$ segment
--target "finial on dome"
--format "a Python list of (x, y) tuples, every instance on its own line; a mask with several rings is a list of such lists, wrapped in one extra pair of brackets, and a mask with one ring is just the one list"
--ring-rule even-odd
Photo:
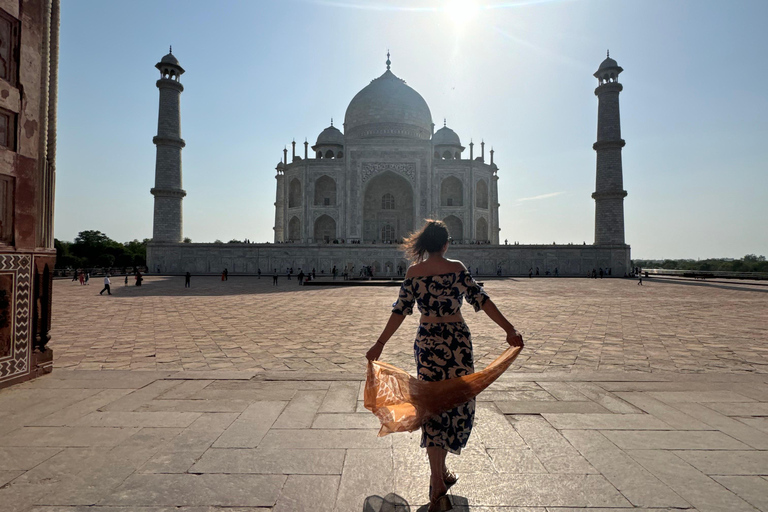
[(388, 48), (387, 55), (387, 60), (386, 62), (387, 70), (390, 70), (391, 61), (390, 60), (390, 53)]
[(608, 49), (607, 51), (607, 58), (611, 57), (610, 56), (610, 53)]
[(333, 118), (331, 118), (331, 127), (333, 127)]
[(448, 126), (447, 125), (447, 122), (445, 117), (444, 119), (444, 127)]
[(172, 53), (172, 45), (170, 45), (169, 49), (169, 53), (173, 54)]

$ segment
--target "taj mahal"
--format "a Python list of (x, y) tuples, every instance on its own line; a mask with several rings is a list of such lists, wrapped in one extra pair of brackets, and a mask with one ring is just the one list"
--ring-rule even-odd
[(346, 110), (342, 131), (332, 123), (320, 132), (314, 145), (304, 141), (303, 156), (298, 154), (295, 140), (276, 166), (274, 240), (270, 243), (242, 244), (183, 243), (182, 189), (180, 99), (183, 88), (179, 78), (185, 71), (171, 52), (156, 65), (161, 75), (157, 83), (160, 95), (156, 157), (155, 186), (151, 191), (155, 198), (153, 237), (147, 252), (148, 268), (166, 273), (217, 273), (226, 267), (231, 274), (282, 271), (289, 267), (329, 272), (332, 267), (350, 270), (371, 266), (377, 275), (395, 275), (396, 269), (408, 266), (397, 244), (429, 217), (444, 220), (453, 240), (451, 255), (482, 274), (522, 275), (537, 267), (543, 271), (558, 269), (559, 275), (583, 275), (595, 268), (612, 268), (611, 274), (621, 276), (630, 268), (630, 249), (624, 239), (622, 148), (619, 112), (620, 66), (608, 56), (596, 71), (598, 105), (597, 161), (595, 199), (595, 240), (593, 245), (508, 245), (499, 243), (499, 171), (492, 148), (486, 158), (485, 143), (462, 145), (460, 136), (445, 123), (437, 131), (426, 99), (393, 73), (388, 53), (385, 72), (354, 95)]

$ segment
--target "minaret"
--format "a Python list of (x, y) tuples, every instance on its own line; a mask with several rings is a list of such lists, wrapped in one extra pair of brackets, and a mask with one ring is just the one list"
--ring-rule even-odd
[(285, 217), (284, 206), (285, 208), (284, 173), (285, 165), (281, 160), (276, 167), (276, 177), (277, 183), (276, 190), (275, 213), (274, 242), (277, 243), (285, 241)]
[(153, 242), (166, 242), (177, 243), (182, 242), (182, 200), (186, 193), (182, 188), (182, 169), (181, 152), (186, 142), (181, 138), (180, 115), (180, 97), (183, 87), (179, 80), (184, 71), (175, 57), (170, 52), (155, 66), (161, 73), (161, 78), (156, 82), (159, 92), (158, 134), (153, 139), (156, 149), (155, 185), (150, 192), (155, 196), (153, 230)]
[(597, 142), (592, 146), (596, 153), (596, 191), (591, 195), (595, 200), (595, 245), (625, 245), (623, 201), (627, 194), (623, 187), (622, 152), (625, 142), (621, 137), (619, 105), (619, 94), (623, 88), (618, 81), (618, 75), (624, 70), (608, 55), (594, 75), (600, 82), (594, 93), (598, 98), (598, 111)]

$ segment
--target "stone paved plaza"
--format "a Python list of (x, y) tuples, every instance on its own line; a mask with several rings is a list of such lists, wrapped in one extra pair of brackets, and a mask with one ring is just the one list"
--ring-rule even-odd
[[(281, 275), (278, 287), (272, 287), (272, 278), (232, 277), (224, 283), (217, 277), (192, 277), (192, 288), (184, 289), (182, 277), (149, 277), (142, 287), (126, 286), (115, 277), (112, 297), (98, 295), (101, 279), (94, 279), (89, 287), (65, 280), (55, 282), (52, 339), (56, 368), (81, 369), (192, 370), (281, 370), (365, 372), (364, 354), (384, 327), (397, 293), (397, 287), (299, 287), (295, 277), (289, 281)], [(485, 279), (485, 287), (499, 307), (525, 336), (527, 347), (512, 369), (530, 372), (583, 370), (587, 371), (768, 372), (768, 320), (768, 287), (665, 280), (646, 280), (641, 288), (635, 280), (615, 279)], [(464, 307), (464, 316), (473, 334), (476, 359), (481, 366), (499, 355), (504, 344), (502, 333), (485, 315)], [(382, 359), (408, 369), (414, 369), (412, 345), (418, 318), (409, 317), (385, 350)]]
[[(376, 437), (377, 420), (362, 407), (363, 354), (379, 333), (398, 288), (377, 287), (299, 288), (295, 280), (271, 288), (271, 279), (231, 277), (229, 281), (194, 277), (191, 290), (183, 290), (183, 278), (149, 278), (142, 288), (115, 286), (114, 297), (99, 296), (98, 279), (86, 288), (65, 280), (55, 282), (53, 342), (55, 369), (52, 375), (0, 391), (0, 510), (48, 512), (207, 511), (425, 511), (429, 467), (415, 433)], [(479, 397), (476, 424), (466, 450), (447, 462), (461, 477), (451, 493), (455, 510), (483, 512), (670, 512), (674, 510), (721, 512), (768, 510), (768, 287), (650, 280), (642, 288), (632, 280), (487, 279), (485, 288), (527, 337), (527, 347), (511, 370)], [(500, 353), (504, 342), (487, 318), (466, 311), (480, 367)], [(413, 371), (410, 340), (416, 320), (410, 318), (384, 351), (383, 359)]]

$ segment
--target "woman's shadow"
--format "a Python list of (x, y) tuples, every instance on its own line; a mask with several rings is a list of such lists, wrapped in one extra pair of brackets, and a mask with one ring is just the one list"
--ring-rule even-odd
[[(403, 497), (393, 493), (391, 493), (383, 497), (375, 495), (367, 497), (364, 501), (363, 508), (363, 512), (427, 512), (428, 508), (428, 504), (423, 505), (417, 509), (413, 509)], [(452, 512), (469, 512), (470, 508), (467, 499), (461, 496), (451, 495), (450, 498), (453, 505)]]

